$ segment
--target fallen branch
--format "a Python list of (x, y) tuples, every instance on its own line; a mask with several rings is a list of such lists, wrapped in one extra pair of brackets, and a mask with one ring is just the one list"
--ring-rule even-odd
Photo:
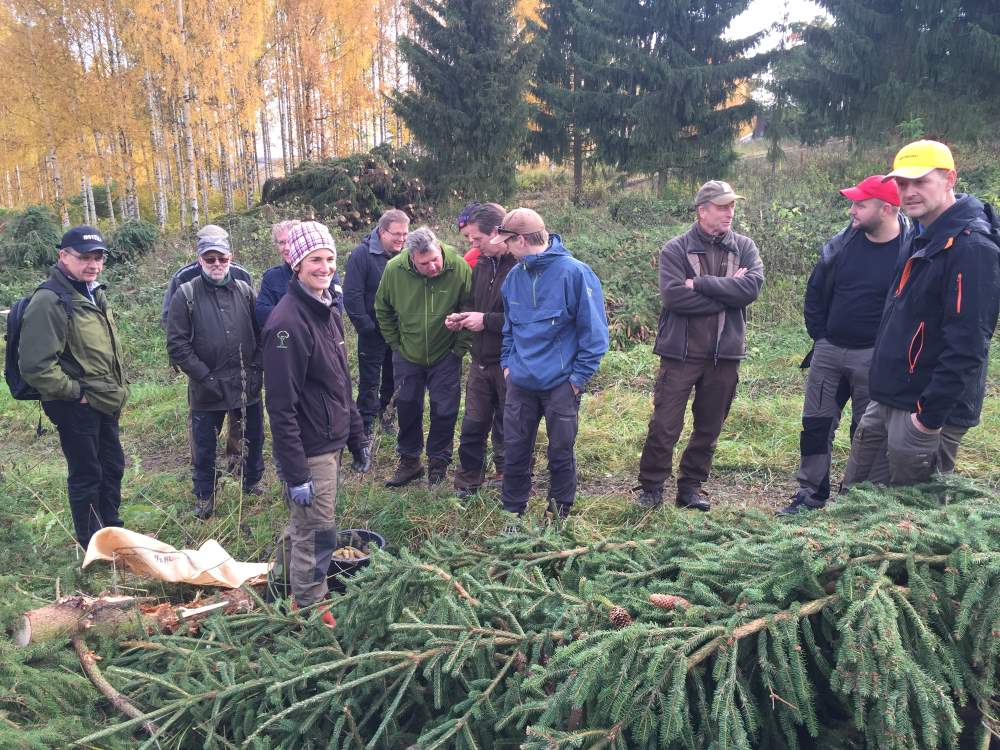
[(418, 569), (431, 573), (452, 585), (460, 596), (468, 601), (474, 606), (479, 606), (480, 602), (467, 591), (458, 579), (438, 567), (427, 564), (422, 564), (417, 566)]
[[(109, 700), (116, 710), (132, 719), (141, 719), (145, 714), (113, 687), (103, 676), (97, 666), (97, 656), (85, 645), (82, 633), (78, 631), (71, 636), (71, 641), (80, 661), (82, 668), (95, 687)], [(154, 736), (159, 732), (159, 728), (152, 720), (142, 720), (141, 725), (150, 736)]]

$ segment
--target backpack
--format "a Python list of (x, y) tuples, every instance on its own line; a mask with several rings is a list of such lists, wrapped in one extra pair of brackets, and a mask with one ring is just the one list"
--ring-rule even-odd
[(984, 213), (989, 224), (989, 231), (978, 229), (973, 230), (989, 238), (1000, 249), (1000, 217), (998, 217), (993, 207), (989, 204), (984, 202)]
[[(189, 318), (192, 322), (192, 328), (191, 335), (193, 340), (194, 333), (193, 326), (194, 294), (193, 284), (196, 279), (183, 283), (178, 289), (182, 294), (186, 302)], [(254, 317), (255, 301), (255, 296), (251, 286), (242, 280), (233, 278), (233, 281), (237, 288), (247, 301), (250, 309), (251, 317)]]
[(7, 316), (5, 339), (6, 343), (4, 377), (13, 398), (17, 400), (40, 400), (39, 392), (23, 380), (19, 365), (19, 346), (21, 329), (25, 312), (34, 294), (41, 289), (46, 289), (55, 293), (66, 311), (68, 320), (72, 320), (72, 292), (56, 282), (48, 280), (41, 284), (30, 294), (15, 301)]

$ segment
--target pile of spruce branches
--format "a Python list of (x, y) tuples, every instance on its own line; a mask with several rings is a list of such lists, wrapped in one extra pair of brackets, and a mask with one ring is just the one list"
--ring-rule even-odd
[(426, 188), (414, 174), (415, 160), (411, 152), (384, 144), (373, 148), (370, 152), (301, 163), (285, 177), (270, 178), (262, 187), (262, 204), (293, 203), (312, 206), (319, 218), (336, 224), (345, 231), (354, 231), (370, 227), (387, 208), (403, 209), (413, 218), (426, 216), (430, 209), (425, 206)]
[(988, 747), (993, 730), (1000, 635), (1000, 506), (988, 491), (953, 480), (917, 489), (858, 488), (823, 511), (783, 521), (761, 512), (665, 515), (662, 525), (644, 538), (577, 539), (572, 524), (481, 543), (442, 539), (396, 556), (380, 553), (335, 602), (336, 630), (323, 628), (315, 611), (263, 604), (252, 614), (208, 619), (197, 634), (158, 636), (135, 644), (105, 665), (106, 676), (147, 713), (79, 740), (86, 745), (139, 730), (145, 719), (159, 727), (144, 747), (521, 748), (888, 748)]

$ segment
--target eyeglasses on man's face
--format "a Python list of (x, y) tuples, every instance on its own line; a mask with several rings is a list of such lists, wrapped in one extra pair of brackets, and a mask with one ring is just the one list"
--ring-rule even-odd
[(215, 255), (210, 256), (208, 255), (204, 255), (200, 258), (206, 265), (223, 265), (227, 264), (231, 261), (228, 257)]
[(105, 259), (105, 252), (102, 250), (97, 250), (84, 253), (80, 253), (73, 249), (69, 248), (63, 248), (67, 253), (78, 260), (85, 262), (103, 262)]

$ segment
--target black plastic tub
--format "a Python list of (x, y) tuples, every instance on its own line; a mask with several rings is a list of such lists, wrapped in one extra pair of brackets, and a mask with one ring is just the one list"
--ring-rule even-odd
[(344, 558), (338, 558), (335, 548), (328, 571), (328, 583), (331, 589), (343, 590), (343, 585), (340, 579), (354, 575), (357, 571), (369, 564), (371, 550), (384, 548), (386, 543), (384, 538), (377, 533), (366, 529), (348, 529), (337, 532), (337, 549), (349, 546), (367, 554), (361, 558), (350, 559)]

